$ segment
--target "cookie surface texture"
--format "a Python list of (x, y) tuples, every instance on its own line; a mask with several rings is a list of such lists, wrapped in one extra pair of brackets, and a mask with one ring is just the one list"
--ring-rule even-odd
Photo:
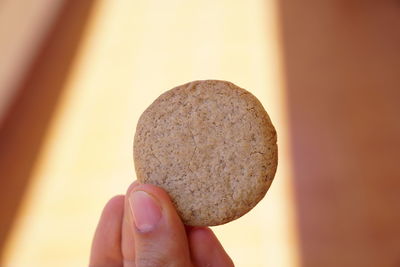
[(214, 80), (204, 80), (191, 82), (174, 88), (159, 96), (142, 114), (137, 125), (134, 141), (134, 160), (137, 179), (142, 183), (154, 184), (167, 191), (175, 205), (180, 216), (185, 224), (196, 226), (210, 226), (223, 224), (238, 218), (248, 212), (263, 198), (271, 184), (277, 168), (277, 142), (276, 132), (267, 113), (257, 98), (247, 91), (229, 82)]

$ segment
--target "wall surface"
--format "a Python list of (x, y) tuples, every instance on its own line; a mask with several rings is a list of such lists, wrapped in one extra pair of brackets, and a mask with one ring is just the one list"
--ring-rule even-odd
[[(91, 240), (103, 205), (114, 195), (124, 193), (129, 184), (135, 179), (133, 168), (132, 143), (137, 120), (141, 113), (159, 94), (179, 84), (198, 79), (227, 79), (253, 92), (261, 101), (270, 114), (279, 134), (280, 163), (276, 179), (265, 199), (250, 213), (236, 221), (214, 229), (226, 249), (238, 266), (297, 266), (294, 210), (292, 206), (286, 118), (280, 68), (278, 38), (277, 10), (274, 2), (254, 1), (153, 1), (109, 1), (103, 0), (82, 6), (83, 1), (70, 1), (80, 3), (65, 21), (81, 34), (74, 35), (78, 43), (69, 41), (73, 37), (67, 37), (69, 30), (58, 36), (58, 47), (66, 43), (76, 44), (67, 62), (53, 65), (61, 59), (47, 50), (41, 62), (49, 62), (37, 67), (31, 85), (36, 84), (35, 90), (47, 88), (58, 89), (57, 94), (52, 97), (54, 109), (45, 114), (51, 114), (42, 128), (40, 143), (30, 162), (28, 171), (23, 174), (30, 179), (23, 183), (26, 187), (4, 254), (4, 266), (86, 266), (88, 259)], [(56, 73), (62, 73), (56, 87), (48, 83)], [(13, 158), (17, 163), (23, 151), (10, 147), (7, 151), (16, 151)], [(18, 128), (14, 129), (24, 138), (30, 127)], [(39, 101), (42, 97), (30, 95), (25, 103)], [(55, 71), (60, 65), (66, 68), (64, 72)], [(9, 166), (14, 162), (7, 155)]]
[(282, 23), (283, 49), (291, 134), (293, 147), (294, 178), (301, 257), (303, 266), (364, 266), (400, 266), (400, 170), (399, 166), (400, 150), (400, 6), (399, 1), (341, 1), (335, 0), (323, 1), (311, 0), (302, 2), (287, 0), (280, 2), (280, 16)]

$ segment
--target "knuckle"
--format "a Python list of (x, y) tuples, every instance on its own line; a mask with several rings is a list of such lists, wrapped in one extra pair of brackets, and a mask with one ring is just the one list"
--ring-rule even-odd
[(164, 258), (162, 257), (140, 257), (136, 259), (136, 267), (163, 267), (168, 266), (168, 264)]
[(159, 254), (158, 257), (144, 257), (142, 258), (140, 257), (136, 259), (136, 263), (135, 267), (192, 267), (192, 264), (182, 259), (172, 260), (172, 261), (167, 257), (163, 257)]

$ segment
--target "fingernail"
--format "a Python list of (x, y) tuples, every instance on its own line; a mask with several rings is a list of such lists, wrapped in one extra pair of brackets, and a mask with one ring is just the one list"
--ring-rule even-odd
[(139, 231), (144, 233), (152, 231), (161, 219), (161, 207), (154, 198), (147, 193), (143, 191), (134, 191), (129, 198), (129, 202), (134, 221), (136, 227)]

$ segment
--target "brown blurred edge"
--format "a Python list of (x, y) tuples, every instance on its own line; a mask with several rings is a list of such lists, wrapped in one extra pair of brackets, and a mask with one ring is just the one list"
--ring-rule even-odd
[(59, 15), (40, 48), (34, 60), (26, 77), (17, 88), (18, 96), (7, 113), (5, 119), (0, 126), (0, 215), (0, 262), (4, 246), (18, 211), (19, 206), (30, 181), (31, 173), (54, 111), (56, 107), (84, 30), (92, 8), (96, 0), (85, 0), (83, 1), (66, 1)]
[(285, 81), (287, 94), (294, 173), (295, 199), (300, 246), (301, 266), (312, 267), (329, 266), (356, 267), (400, 267), (400, 1), (390, 0), (377, 1), (317, 0), (301, 1), (283, 0), (278, 1), (283, 51)]

